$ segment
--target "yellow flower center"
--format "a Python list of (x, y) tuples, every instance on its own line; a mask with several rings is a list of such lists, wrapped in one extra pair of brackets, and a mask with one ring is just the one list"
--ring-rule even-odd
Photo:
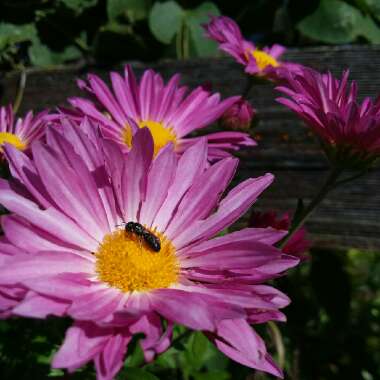
[(125, 292), (140, 291), (147, 291), (160, 288), (166, 288), (178, 281), (179, 273), (179, 264), (176, 257), (176, 252), (172, 243), (162, 234), (152, 230), (153, 234), (160, 239), (161, 244), (161, 248), (158, 253), (153, 250), (145, 243), (143, 238), (124, 230), (118, 230), (110, 234), (106, 235), (98, 250), (95, 254), (96, 258), (96, 271), (99, 279), (113, 287), (117, 288)]
[(272, 56), (269, 54), (261, 50), (257, 49), (251, 51), (252, 56), (256, 59), (256, 63), (260, 71), (264, 70), (267, 66), (269, 66), (278, 67), (279, 65), (278, 61)]
[(24, 150), (26, 149), (26, 145), (17, 135), (7, 132), (0, 132), (0, 151), (2, 151), (1, 145), (5, 144), (3, 143), (8, 143), (12, 145), (16, 148), (20, 150)]
[[(147, 127), (150, 131), (152, 135), (154, 143), (154, 156), (166, 145), (170, 142), (176, 143), (176, 136), (173, 131), (172, 128), (164, 126), (163, 122), (159, 122), (148, 120), (146, 121), (140, 121), (138, 124), (139, 128)], [(128, 124), (123, 131), (123, 140), (125, 144), (130, 148), (132, 144), (132, 129)]]

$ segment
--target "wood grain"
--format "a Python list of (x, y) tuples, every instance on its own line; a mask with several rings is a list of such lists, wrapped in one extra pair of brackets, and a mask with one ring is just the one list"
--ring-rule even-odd
[[(241, 163), (238, 174), (239, 180), (269, 172), (276, 174), (276, 181), (255, 206), (258, 209), (293, 210), (299, 197), (303, 197), (306, 203), (316, 191), (326, 175), (328, 165), (312, 134), (299, 120), (284, 107), (275, 102), (276, 92), (271, 84), (261, 84), (255, 86), (251, 92), (249, 99), (259, 112), (260, 122), (254, 132), (260, 143), (258, 147), (240, 152)], [(380, 250), (380, 197), (379, 193), (380, 183), (379, 169), (377, 167), (368, 175), (332, 192), (310, 220), (307, 225), (315, 245), (327, 247), (354, 247), (373, 250)], [(301, 49), (290, 49), (286, 55), (286, 59), (308, 65), (320, 70), (329, 70), (338, 75), (346, 68), (350, 68), (351, 78), (358, 81), (360, 97), (378, 95), (380, 87), (380, 46), (344, 46)], [(210, 81), (214, 90), (221, 92), (225, 96), (240, 94), (246, 83), (246, 79), (240, 66), (228, 58), (211, 58), (211, 59), (180, 61), (166, 61), (150, 64), (136, 62), (132, 63), (139, 76), (148, 66), (158, 71), (166, 78), (178, 72), (182, 74), (182, 82), (192, 87)], [(27, 84), (21, 109), (22, 113), (30, 109), (38, 110), (64, 104), (67, 97), (81, 94), (75, 83), (75, 78), (84, 76), (87, 71), (95, 72), (107, 80), (109, 70), (96, 68), (83, 68), (73, 66), (50, 70), (30, 70), (27, 76)], [(13, 100), (17, 90), (18, 72), (2, 76), (0, 81), (1, 103), (5, 103)]]

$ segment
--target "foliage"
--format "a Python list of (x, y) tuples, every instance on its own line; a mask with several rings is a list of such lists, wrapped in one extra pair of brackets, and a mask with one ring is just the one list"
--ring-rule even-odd
[[(380, 254), (353, 250), (338, 252), (314, 249), (311, 253), (311, 260), (303, 264), (286, 277), (276, 281), (276, 286), (287, 293), (292, 300), (291, 306), (286, 309), (288, 320), (285, 327), (280, 326), (286, 348), (286, 378), (290, 380), (300, 379), (305, 380), (333, 380), (337, 379), (354, 380), (374, 380), (380, 378), (380, 342), (378, 337), (380, 330)], [(131, 345), (124, 369), (118, 376), (117, 380), (173, 380), (177, 379), (192, 380), (245, 380), (252, 379), (253, 371), (230, 361), (212, 345), (202, 333), (184, 334), (185, 328), (176, 326), (174, 333), (174, 345), (150, 364), (144, 364), (143, 355), (137, 340)], [(2, 380), (35, 378), (40, 379), (51, 377), (63, 379), (63, 372), (49, 369), (50, 358), (63, 339), (63, 332), (70, 322), (65, 320), (51, 318), (47, 321), (32, 321), (28, 319), (14, 319), (0, 322), (0, 376)], [(95, 374), (90, 366), (70, 376), (70, 379), (95, 380)], [(271, 342), (270, 334), (259, 327), (260, 333), (266, 335), (266, 341)], [(271, 380), (270, 376), (259, 375), (256, 379)], [(270, 351), (275, 352), (273, 344)]]
[(152, 60), (163, 57), (176, 57), (180, 58), (210, 56), (217, 54), (216, 44), (204, 38), (201, 24), (206, 22), (210, 14), (225, 14), (237, 20), (242, 27), (247, 38), (259, 43), (267, 44), (278, 42), (288, 45), (301, 45), (307, 43), (338, 43), (359, 42), (380, 43), (380, 3), (376, 0), (331, 0), (255, 1), (249, 2), (242, 0), (230, 1), (180, 0), (59, 0), (12, 1), (7, 0), (0, 3), (0, 68), (6, 69), (19, 68), (27, 66), (50, 66), (72, 62), (110, 64), (129, 59)]
[(380, 43), (380, 28), (376, 26), (375, 22), (369, 15), (365, 16), (356, 8), (340, 0), (321, 0), (319, 7), (315, 12), (301, 21), (297, 26), (303, 34), (313, 39), (328, 43), (336, 44), (352, 42), (361, 36), (366, 38), (369, 42), (376, 43)]

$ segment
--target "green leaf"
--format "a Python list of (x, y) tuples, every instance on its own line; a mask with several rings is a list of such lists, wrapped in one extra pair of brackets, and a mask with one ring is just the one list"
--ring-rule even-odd
[(30, 24), (16, 25), (8, 23), (0, 23), (0, 51), (4, 49), (9, 46), (22, 42), (27, 41), (31, 41), (37, 34), (34, 24)]
[(144, 362), (144, 354), (139, 343), (138, 344), (138, 340), (135, 341), (135, 346), (131, 353), (129, 353), (125, 362), (125, 366), (126, 368), (135, 367), (141, 366)]
[(142, 369), (136, 368), (128, 368), (123, 371), (123, 375), (125, 375), (128, 380), (159, 380), (159, 378), (152, 374)]
[(298, 24), (298, 29), (306, 36), (314, 40), (333, 44), (338, 43), (346, 43), (354, 41), (358, 36), (362, 36), (374, 43), (379, 40), (379, 29), (370, 17), (366, 17), (356, 8), (340, 0), (322, 0), (319, 6), (315, 12), (304, 19)]
[(50, 49), (46, 46), (39, 42), (35, 42), (29, 49), (29, 56), (33, 65), (40, 66), (45, 66), (52, 65), (53, 63), (53, 58)]
[(380, 42), (380, 29), (376, 24), (371, 18), (372, 17), (366, 16), (368, 17), (363, 18), (363, 22), (360, 24), (359, 33), (361, 35), (367, 38), (367, 40), (374, 44), (379, 44)]
[(200, 332), (193, 333), (191, 345), (191, 350), (193, 357), (197, 359), (199, 362), (203, 362), (204, 359), (208, 349), (209, 341), (204, 335), (204, 334)]
[(29, 48), (29, 56), (31, 61), (33, 65), (38, 66), (50, 66), (57, 65), (63, 63), (67, 61), (78, 59), (81, 55), (79, 49), (74, 46), (70, 46), (66, 47), (64, 51), (60, 52), (55, 52), (49, 49), (46, 45), (42, 44), (38, 38), (35, 38), (32, 45)]
[(226, 369), (227, 369), (229, 362), (229, 360), (227, 356), (226, 356), (213, 345), (211, 343), (209, 346), (209, 352), (205, 366), (210, 372), (221, 372)]
[(61, 2), (74, 11), (75, 11), (76, 15), (81, 13), (86, 9), (96, 5), (97, 4), (97, 0), (61, 0)]
[(166, 351), (158, 356), (155, 361), (154, 363), (160, 367), (165, 368), (169, 368), (174, 369), (177, 367), (176, 356), (178, 356), (178, 350), (172, 347)]
[(361, 0), (360, 3), (364, 4), (368, 11), (370, 13), (378, 20), (380, 21), (380, 1), (378, 0)]
[(174, 1), (168, 1), (163, 3), (156, 2), (152, 8), (149, 17), (149, 26), (152, 33), (159, 41), (165, 44), (170, 44), (175, 34), (181, 29), (184, 13), (183, 9)]
[(134, 21), (138, 21), (147, 18), (150, 10), (152, 1), (150, 0), (107, 0), (107, 12), (109, 20), (115, 20), (121, 15), (125, 14), (130, 20)]
[(214, 3), (209, 2), (205, 2), (193, 10), (187, 11), (185, 15), (185, 22), (190, 31), (190, 36), (192, 51), (191, 55), (200, 56), (211, 56), (215, 54), (217, 50), (217, 44), (213, 41), (205, 37), (205, 33), (201, 25), (208, 22), (209, 18), (209, 15), (220, 15), (220, 12), (218, 8)]

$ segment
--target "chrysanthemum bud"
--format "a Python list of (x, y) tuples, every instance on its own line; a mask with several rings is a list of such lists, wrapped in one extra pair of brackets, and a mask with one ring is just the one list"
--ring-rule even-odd
[(247, 130), (251, 125), (252, 120), (256, 113), (256, 110), (251, 106), (249, 102), (243, 99), (241, 99), (235, 103), (229, 108), (225, 112), (222, 117), (221, 121), (222, 127), (238, 130)]

